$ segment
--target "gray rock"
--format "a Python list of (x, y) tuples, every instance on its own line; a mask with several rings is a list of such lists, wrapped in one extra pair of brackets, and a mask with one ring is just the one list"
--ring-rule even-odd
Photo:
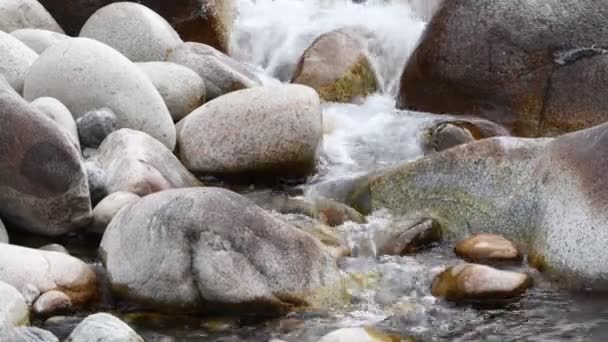
[(63, 103), (72, 113), (76, 119), (91, 111), (107, 107), (118, 117), (118, 127), (136, 129), (148, 133), (173, 150), (175, 143), (175, 127), (164, 101), (146, 75), (124, 56), (102, 43), (87, 38), (75, 38), (53, 45), (33, 64), (27, 76), (24, 93), (25, 99), (32, 100), (44, 96), (54, 97)]
[(56, 290), (52, 290), (44, 293), (37, 299), (32, 307), (32, 311), (37, 315), (41, 316), (45, 316), (54, 315), (60, 313), (65, 312), (72, 309), (72, 303), (70, 298), (64, 293)]
[(150, 9), (137, 3), (129, 2), (116, 2), (108, 5), (100, 9), (91, 16), (81, 30), (80, 36), (97, 40), (106, 44), (120, 52), (134, 62), (164, 61), (168, 54), (183, 41), (167, 21)]
[(3, 76), (14, 89), (19, 93), (23, 92), (24, 81), (26, 74), (31, 66), (38, 57), (38, 54), (14, 37), (4, 32), (0, 31), (0, 76)]
[(0, 214), (4, 220), (24, 230), (34, 233), (53, 236), (60, 235), (76, 230), (88, 224), (92, 217), (90, 198), (86, 174), (78, 149), (72, 143), (68, 134), (62, 131), (57, 124), (26, 102), (0, 78), (0, 129)]
[(144, 342), (143, 338), (136, 333), (133, 329), (119, 319), (109, 314), (103, 313), (99, 313), (87, 317), (86, 319), (81, 322), (65, 341), (66, 342), (88, 342), (92, 341), (103, 342)]
[(28, 28), (16, 30), (10, 33), (14, 37), (21, 41), (31, 49), (37, 53), (40, 54), (46, 50), (47, 48), (56, 43), (71, 38), (63, 34), (52, 31), (41, 29), (37, 29)]
[(56, 99), (48, 97), (41, 97), (32, 102), (31, 105), (60, 125), (70, 136), (73, 142), (78, 149), (80, 149), (80, 145), (77, 126), (75, 121), (71, 113), (61, 102)]
[(271, 216), (242, 196), (224, 189), (214, 188), (192, 188), (165, 191), (147, 196), (116, 215), (106, 230), (100, 248), (102, 259), (107, 269), (112, 288), (119, 297), (154, 306), (155, 310), (203, 311), (236, 308), (247, 311), (263, 311), (267, 314), (289, 308), (294, 304), (328, 305), (341, 300), (338, 271), (335, 260), (323, 248), (320, 242), (309, 235)]
[(2, 221), (0, 219), (0, 243), (9, 243), (9, 237), (5, 227)]
[(312, 88), (299, 85), (280, 85), (282, 86), (260, 87), (238, 91), (221, 97), (206, 104), (189, 115), (179, 125), (179, 148), (181, 160), (188, 169), (196, 173), (204, 173), (224, 175), (252, 174), (288, 176), (306, 176), (313, 170), (316, 160), (317, 150), (322, 139), (322, 122), (319, 96)]
[(103, 108), (91, 111), (78, 118), (76, 122), (78, 133), (82, 146), (85, 147), (97, 148), (109, 134), (116, 130), (118, 125), (118, 120), (115, 114), (109, 108)]
[(59, 244), (49, 244), (39, 248), (39, 250), (56, 252), (65, 254), (70, 255), (69, 251), (63, 246)]
[(441, 226), (433, 220), (426, 219), (424, 220), (416, 220), (412, 221), (406, 220), (399, 220), (391, 224), (385, 229), (378, 232), (374, 238), (377, 249), (377, 255), (394, 255), (399, 256), (414, 253), (418, 251), (442, 240), (442, 233)]
[(94, 218), (91, 230), (98, 233), (103, 233), (111, 221), (113, 217), (117, 214), (120, 209), (141, 199), (138, 195), (129, 192), (119, 191), (111, 194), (105, 198), (94, 208), (93, 213)]
[(85, 162), (85, 166), (87, 173), (88, 185), (90, 193), (91, 203), (94, 205), (98, 203), (110, 193), (109, 188), (109, 181), (105, 171), (92, 161)]
[(0, 331), (0, 340), (10, 342), (59, 342), (59, 339), (50, 332), (36, 327), (19, 327), (3, 332)]
[(16, 288), (0, 280), (0, 332), (16, 327), (29, 324), (29, 309), (23, 297)]
[(9, 284), (20, 290), (28, 287), (34, 286), (43, 294), (49, 291), (56, 290), (66, 293), (74, 305), (81, 305), (86, 303), (97, 295), (97, 284), (96, 277), (90, 266), (80, 260), (65, 254), (28, 248), (6, 244), (0, 244), (0, 280)]
[(29, 307), (30, 306), (31, 306), (40, 295), (41, 294), (37, 287), (32, 284), (25, 284), (20, 290), (20, 292), (24, 298)]
[(3, 0), (0, 4), (0, 31), (11, 32), (19, 29), (30, 28), (35, 28), (48, 30), (63, 33), (61, 28), (53, 18), (39, 2), (35, 0)]
[(183, 65), (193, 70), (204, 80), (206, 88), (206, 98), (210, 100), (233, 91), (253, 87), (260, 86), (261, 82), (253, 69), (233, 59), (212, 47), (204, 44), (187, 42), (177, 46), (168, 56), (166, 60), (172, 62)]
[(107, 177), (108, 193), (123, 191), (130, 192), (142, 196), (155, 192), (173, 188), (193, 187), (202, 185), (179, 161), (167, 148), (147, 134), (127, 129), (121, 129), (111, 134), (103, 143), (92, 160), (104, 171)]
[(200, 76), (190, 69), (178, 64), (167, 62), (149, 62), (147, 63), (138, 63), (138, 65), (149, 77), (163, 98), (173, 118), (173, 120), (177, 122), (197, 108), (205, 102), (205, 95), (206, 91), (204, 82)]
[(439, 152), (460, 145), (487, 138), (499, 136), (510, 136), (509, 132), (503, 127), (497, 124), (487, 120), (472, 117), (456, 118), (451, 117), (437, 120), (431, 127), (426, 130), (425, 138), (424, 142), (426, 153)]

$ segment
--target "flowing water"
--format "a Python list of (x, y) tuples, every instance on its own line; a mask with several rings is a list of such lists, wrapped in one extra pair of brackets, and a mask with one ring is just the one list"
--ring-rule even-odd
[[(414, 336), (423, 341), (571, 341), (603, 340), (608, 331), (608, 297), (596, 294), (573, 294), (554, 289), (535, 272), (524, 267), (520, 270), (534, 274), (537, 286), (520, 300), (506, 307), (496, 308), (462, 307), (439, 301), (430, 295), (430, 285), (434, 276), (448, 265), (458, 262), (452, 252), (452, 245), (446, 244), (410, 257), (377, 257), (372, 237), (391, 222), (391, 216), (381, 211), (371, 215), (367, 224), (348, 223), (337, 229), (344, 234), (345, 242), (358, 256), (343, 259), (340, 264), (345, 276), (351, 279), (349, 291), (352, 296), (352, 306), (330, 312), (298, 312), (280, 320), (261, 323), (249, 319), (174, 317), (137, 313), (121, 314), (122, 318), (135, 326), (150, 341), (266, 341), (273, 340), (315, 342), (323, 335), (337, 328), (359, 326), (375, 326), (385, 331), (405, 336)], [(395, 100), (401, 71), (424, 29), (428, 18), (438, 0), (377, 0), (359, 4), (349, 0), (238, 0), (239, 15), (235, 25), (231, 55), (258, 68), (268, 82), (288, 81), (301, 54), (320, 34), (345, 26), (363, 25), (375, 34), (370, 46), (370, 57), (381, 82), (381, 90), (359, 104), (325, 104), (323, 110), (325, 135), (319, 171), (302, 187), (306, 196), (314, 196), (322, 186), (423, 157), (421, 142), (424, 130), (441, 118), (427, 114), (395, 110)], [(64, 336), (82, 318), (72, 317), (41, 323), (43, 327)]]

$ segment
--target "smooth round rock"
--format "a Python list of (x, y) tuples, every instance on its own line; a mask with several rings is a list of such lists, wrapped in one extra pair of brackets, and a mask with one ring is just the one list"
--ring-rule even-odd
[(118, 127), (140, 130), (149, 134), (173, 150), (175, 143), (175, 128), (169, 112), (162, 98), (148, 77), (133, 63), (116, 51), (104, 44), (87, 38), (74, 38), (56, 44), (49, 48), (32, 66), (25, 82), (24, 97), (30, 100), (45, 96), (54, 97), (63, 103), (77, 119), (89, 112), (103, 108), (109, 108), (118, 118)]
[(238, 91), (221, 97), (206, 104), (186, 117), (179, 125), (179, 145), (180, 157), (186, 168), (195, 173), (223, 175), (253, 174), (258, 175), (275, 175), (293, 177), (307, 176), (313, 170), (316, 160), (317, 151), (322, 139), (322, 121), (319, 96), (312, 88), (299, 85), (281, 85), (283, 86), (259, 87)]
[(17, 342), (59, 342), (58, 338), (50, 332), (36, 327), (19, 327), (6, 331), (0, 331), (0, 340), (4, 341)]
[(60, 125), (70, 136), (74, 144), (80, 149), (80, 145), (78, 131), (75, 121), (71, 113), (61, 102), (56, 99), (48, 97), (41, 97), (32, 102), (31, 105)]
[(146, 73), (163, 98), (172, 116), (173, 120), (177, 122), (193, 111), (205, 102), (206, 89), (203, 79), (195, 72), (188, 68), (178, 64), (167, 62), (150, 62), (146, 63), (138, 63), (138, 67)]
[(107, 269), (111, 286), (115, 294), (121, 298), (151, 306), (156, 310), (189, 312), (222, 311), (278, 313), (299, 304), (307, 303), (313, 306), (324, 306), (341, 301), (341, 289), (336, 261), (315, 238), (273, 217), (245, 198), (233, 192), (219, 188), (205, 187), (171, 190), (148, 195), (117, 214), (106, 230), (100, 246), (100, 254)]
[(0, 277), (0, 331), (5, 330), (20, 326), (29, 324), (29, 309), (23, 297), (16, 288), (5, 282)]
[(113, 218), (118, 212), (120, 209), (141, 199), (141, 197), (130, 192), (118, 191), (109, 195), (105, 198), (94, 208), (93, 213), (94, 220), (92, 226), (93, 231), (100, 233), (103, 233)]
[(532, 279), (526, 274), (508, 271), (498, 270), (488, 266), (475, 264), (468, 264), (464, 263), (459, 265), (450, 267), (446, 270), (437, 276), (432, 285), (432, 294), (437, 297), (441, 297), (451, 301), (461, 302), (474, 301), (487, 302), (513, 299), (523, 294), (526, 290), (532, 286)]
[(140, 196), (144, 196), (154, 192), (175, 188), (180, 188), (202, 186), (201, 182), (191, 174), (169, 150), (159, 142), (145, 133), (127, 129), (121, 129), (108, 136), (100, 147), (91, 161), (104, 171), (107, 178), (108, 193), (113, 193), (119, 191), (131, 192)]
[(394, 222), (384, 229), (377, 233), (374, 238), (377, 251), (376, 255), (394, 255), (398, 256), (411, 254), (442, 241), (443, 237), (441, 226), (437, 221), (429, 219), (410, 221), (407, 220)]
[(0, 243), (9, 243), (9, 237), (5, 227), (1, 219), (0, 222)]
[(63, 33), (62, 29), (55, 20), (39, 2), (35, 0), (2, 0), (0, 3), (0, 31), (9, 32), (21, 29), (30, 28), (43, 29), (61, 33)]
[(24, 298), (29, 307), (30, 306), (31, 306), (40, 295), (41, 294), (37, 287), (32, 284), (25, 284), (20, 290), (20, 292)]
[(167, 21), (155, 12), (143, 5), (132, 2), (118, 2), (107, 5), (95, 12), (87, 21), (80, 32), (80, 37), (95, 39), (112, 47), (134, 62), (163, 61), (172, 50), (182, 42), (179, 36)]
[(60, 33), (52, 31), (40, 29), (35, 29), (28, 28), (16, 30), (10, 33), (14, 37), (22, 42), (35, 52), (39, 54), (43, 53), (47, 48), (56, 43), (65, 40), (69, 39), (70, 37)]
[(23, 93), (24, 81), (26, 74), (34, 62), (38, 58), (38, 54), (31, 49), (16, 38), (7, 33), (0, 31), (0, 76), (3, 76), (13, 88), (19, 93)]
[(176, 63), (188, 67), (197, 73), (204, 81), (206, 89), (206, 98), (210, 100), (231, 92), (238, 90), (260, 86), (261, 82), (257, 76), (255, 70), (239, 62), (210, 46), (204, 44), (187, 42), (180, 45), (173, 50), (168, 56), (166, 61)]
[(70, 298), (64, 293), (60, 291), (54, 290), (43, 293), (38, 299), (37, 299), (32, 307), (33, 313), (40, 316), (46, 316), (53, 315), (67, 311), (72, 310), (72, 303)]
[(69, 251), (63, 246), (59, 244), (49, 244), (39, 248), (39, 250), (45, 251), (49, 251), (61, 253), (68, 255), (70, 255)]
[(109, 181), (106, 172), (96, 164), (90, 161), (86, 161), (85, 165), (90, 193), (91, 203), (95, 205), (104, 198), (110, 193), (109, 188)]
[(493, 234), (478, 234), (461, 241), (455, 247), (454, 252), (460, 257), (470, 262), (481, 263), (521, 262), (523, 259), (523, 255), (513, 243), (502, 236)]
[(414, 340), (409, 338), (405, 338), (398, 336), (394, 336), (388, 335), (372, 327), (358, 327), (354, 328), (344, 328), (336, 330), (322, 337), (318, 342), (388, 342), (392, 341), (409, 342), (413, 342)]
[(112, 315), (104, 313), (100, 313), (89, 316), (79, 324), (65, 341), (66, 342), (88, 342), (92, 341), (101, 342), (144, 342), (144, 339), (140, 336), (128, 325)]
[(97, 148), (107, 136), (117, 129), (118, 124), (118, 120), (115, 114), (109, 108), (103, 108), (91, 111), (78, 118), (76, 121), (78, 132), (82, 146), (85, 147)]

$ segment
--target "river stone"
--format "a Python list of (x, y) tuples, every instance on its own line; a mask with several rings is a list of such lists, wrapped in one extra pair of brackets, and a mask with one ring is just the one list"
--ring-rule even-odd
[(25, 284), (20, 290), (20, 292), (24, 298), (29, 307), (30, 306), (31, 306), (40, 295), (41, 294), (37, 287), (32, 284)]
[(0, 280), (12, 285), (18, 289), (33, 285), (43, 294), (49, 291), (57, 290), (66, 294), (74, 305), (86, 304), (97, 295), (96, 277), (90, 266), (78, 259), (62, 253), (46, 251), (5, 244), (0, 244)]
[(55, 315), (59, 313), (68, 311), (72, 309), (72, 305), (71, 300), (66, 294), (60, 291), (53, 290), (47, 292), (43, 294), (37, 299), (32, 307), (33, 313), (40, 316), (44, 316)]
[(411, 254), (428, 247), (441, 241), (443, 236), (441, 227), (436, 221), (429, 219), (412, 222), (408, 220), (403, 221), (399, 220), (391, 224), (385, 229), (377, 233), (374, 238), (377, 250), (377, 255), (394, 255), (398, 256)]
[(167, 148), (147, 134), (129, 129), (121, 129), (110, 134), (102, 143), (92, 161), (105, 171), (108, 187), (108, 193), (113, 193), (119, 191), (126, 191), (140, 196), (144, 196), (154, 192), (175, 188), (193, 187), (202, 185), (180, 162)]
[(460, 302), (476, 302), (474, 301), (487, 302), (505, 300), (515, 298), (519, 296), (532, 286), (532, 279), (526, 274), (508, 271), (498, 270), (488, 266), (483, 265), (463, 263), (459, 265), (450, 267), (446, 270), (437, 276), (432, 285), (432, 294), (437, 297), (441, 297), (451, 301)]
[(94, 232), (103, 233), (113, 218), (118, 212), (122, 208), (139, 200), (141, 197), (130, 192), (118, 191), (111, 194), (105, 198), (94, 208), (93, 213), (94, 221), (93, 219), (92, 229)]
[(378, 84), (374, 70), (367, 56), (367, 39), (372, 33), (363, 27), (356, 26), (343, 28), (326, 33), (317, 38), (303, 54), (296, 68), (293, 78), (291, 83), (303, 84), (315, 88), (322, 100), (334, 102), (351, 102), (357, 98), (364, 97), (378, 90)]
[(161, 95), (165, 102), (174, 121), (179, 121), (205, 102), (205, 98), (206, 90), (204, 80), (196, 73), (188, 68), (178, 64), (167, 62), (149, 62), (136, 64), (145, 72)]
[(173, 50), (167, 58), (167, 61), (183, 65), (195, 71), (204, 81), (206, 88), (206, 98), (210, 100), (233, 91), (260, 86), (261, 82), (256, 75), (255, 70), (235, 60), (212, 47), (204, 44), (188, 42), (180, 45)]
[(131, 327), (114, 316), (106, 313), (100, 313), (89, 316), (79, 324), (65, 341), (66, 342), (88, 342), (92, 341), (101, 342), (144, 342), (144, 339), (135, 332)]
[[(177, 31), (183, 40), (208, 44), (225, 52), (229, 50), (231, 32), (235, 9), (233, 0), (176, 0), (172, 1), (162, 0), (138, 0), (137, 2), (153, 10), (167, 20)], [(78, 35), (87, 19), (102, 7), (123, 0), (79, 0), (71, 1), (69, 6), (65, 6), (65, 0), (39, 0), (58, 21), (68, 34), (73, 36)]]
[(9, 32), (21, 29), (30, 28), (44, 29), (56, 32), (63, 33), (63, 31), (56, 21), (38, 1), (34, 0), (2, 0), (0, 3), (0, 31)]
[(25, 99), (32, 100), (44, 96), (54, 97), (63, 103), (72, 113), (76, 119), (91, 111), (108, 107), (118, 118), (118, 127), (136, 129), (147, 133), (160, 141), (172, 151), (175, 145), (175, 128), (163, 99), (145, 74), (124, 56), (102, 43), (86, 38), (73, 38), (53, 45), (33, 64), (27, 76), (24, 93)]
[(70, 255), (69, 251), (63, 246), (59, 244), (48, 244), (39, 248), (39, 250), (45, 251), (49, 251), (61, 253), (68, 255)]
[(114, 113), (108, 108), (102, 108), (100, 109), (91, 111), (78, 118), (76, 121), (77, 128), (81, 143), (83, 147), (97, 148), (104, 140), (107, 136), (117, 129), (118, 123), (118, 119)]
[(69, 135), (74, 145), (80, 150), (80, 145), (78, 131), (75, 121), (71, 113), (61, 102), (56, 99), (48, 97), (41, 97), (32, 102), (31, 105), (50, 118), (62, 127)]
[(478, 234), (461, 241), (456, 245), (454, 251), (460, 257), (470, 262), (481, 263), (485, 263), (522, 262), (523, 256), (516, 246), (510, 241), (500, 235), (490, 234)]
[(25, 29), (21, 29), (11, 32), (11, 35), (21, 41), (31, 49), (37, 53), (40, 54), (46, 50), (50, 46), (60, 41), (66, 40), (70, 38), (64, 34), (52, 31), (41, 29), (35, 29), (27, 28)]
[(104, 198), (109, 194), (109, 181), (105, 171), (101, 168), (95, 163), (91, 161), (87, 161), (85, 164), (85, 168), (87, 172), (87, 176), (90, 194), (91, 202), (93, 206), (100, 202)]
[(61, 235), (78, 229), (89, 223), (92, 216), (86, 173), (78, 151), (67, 134), (54, 122), (25, 101), (0, 77), (0, 154), (0, 214), (4, 220), (19, 228), (33, 233), (52, 236)]
[(1, 219), (0, 222), (0, 243), (9, 243), (9, 237), (5, 227)]
[(278, 86), (259, 87), (238, 91), (221, 97), (206, 104), (189, 115), (180, 123), (179, 136), (179, 148), (181, 159), (187, 169), (196, 173), (225, 175), (251, 174), (264, 176), (271, 175), (294, 177), (308, 176), (315, 166), (317, 151), (322, 139), (322, 121), (319, 97), (313, 89), (300, 85), (282, 85)]
[(18, 327), (4, 332), (0, 331), (0, 340), (9, 342), (59, 342), (58, 338), (50, 332), (36, 327)]
[(322, 337), (318, 342), (394, 342), (413, 342), (412, 338), (405, 338), (398, 336), (388, 335), (372, 327), (358, 327), (354, 328), (344, 328), (336, 330)]
[(433, 125), (426, 130), (423, 141), (425, 153), (439, 152), (456, 146), (483, 139), (500, 136), (510, 136), (509, 132), (503, 127), (491, 121), (473, 117), (465, 117), (457, 118), (449, 117), (440, 119), (434, 122)]
[(253, 311), (269, 315), (288, 308), (306, 303), (316, 306), (340, 301), (339, 273), (334, 259), (323, 248), (320, 242), (309, 235), (275, 218), (242, 196), (224, 189), (207, 187), (169, 190), (147, 196), (117, 214), (108, 227), (101, 242), (100, 251), (113, 291), (119, 297), (151, 306), (156, 310), (173, 310), (193, 312), (236, 310), (241, 314)]
[(398, 107), (436, 113), (467, 114), (481, 116), (507, 126), (517, 135), (528, 137), (556, 135), (597, 125), (608, 119), (608, 103), (602, 90), (607, 86), (608, 58), (600, 47), (608, 46), (608, 35), (601, 28), (608, 19), (608, 13), (603, 5), (594, 0), (502, 1), (486, 0), (476, 1), (459, 0), (445, 2), (428, 25), (419, 45), (410, 59), (402, 76)]
[(134, 62), (164, 61), (168, 53), (182, 42), (179, 36), (167, 21), (152, 10), (141, 4), (130, 2), (117, 2), (106, 6), (95, 12), (87, 21), (80, 32), (80, 37), (95, 39), (112, 47)]
[(16, 38), (4, 32), (0, 31), (0, 76), (3, 76), (14, 89), (19, 93), (23, 93), (24, 81), (26, 74), (34, 62), (38, 58), (38, 54), (31, 49)]
[[(16, 288), (0, 280), (0, 333), (15, 327), (29, 324), (29, 309), (23, 297)], [(0, 248), (3, 248), (1, 244)]]

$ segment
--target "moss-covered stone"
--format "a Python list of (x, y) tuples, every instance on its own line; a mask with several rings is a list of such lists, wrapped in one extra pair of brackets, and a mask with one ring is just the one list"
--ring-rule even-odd
[(374, 92), (378, 89), (378, 85), (377, 78), (369, 61), (366, 56), (361, 56), (359, 60), (355, 65), (332, 84), (321, 87), (317, 90), (321, 98), (326, 101), (333, 102), (342, 102), (346, 103), (351, 102), (358, 97), (364, 97)]

